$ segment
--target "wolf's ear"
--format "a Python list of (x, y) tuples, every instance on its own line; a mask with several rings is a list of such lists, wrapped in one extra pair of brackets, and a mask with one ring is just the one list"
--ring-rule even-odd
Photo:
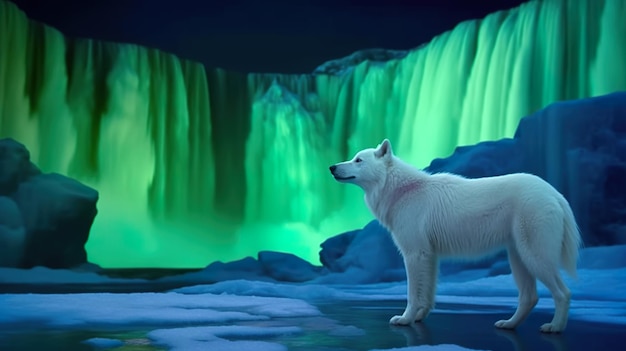
[(379, 144), (377, 148), (375, 151), (375, 156), (378, 157), (386, 157), (384, 158), (391, 157), (393, 154), (392, 147), (390, 142), (388, 139), (384, 139), (380, 145)]

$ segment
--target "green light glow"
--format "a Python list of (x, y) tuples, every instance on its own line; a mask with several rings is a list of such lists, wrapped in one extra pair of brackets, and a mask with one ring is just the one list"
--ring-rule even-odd
[(512, 10), (495, 13), (481, 20), (464, 22), (398, 61), (381, 64), (364, 62), (344, 76), (243, 74), (208, 68), (159, 51), (131, 45), (69, 39), (54, 29), (28, 20), (13, 4), (0, 0), (0, 137), (10, 136), (26, 144), (34, 162), (47, 172), (61, 172), (100, 190), (99, 210), (87, 247), (90, 261), (109, 267), (202, 267), (215, 260), (234, 260), (261, 250), (289, 251), (317, 264), (320, 242), (336, 233), (361, 227), (371, 219), (358, 188), (336, 184), (328, 174), (327, 165), (352, 156), (359, 149), (376, 145), (384, 136), (391, 139), (399, 156), (422, 167), (436, 157), (448, 156), (456, 146), (512, 136), (520, 118), (558, 100), (588, 97), (626, 89), (626, 0), (532, 1)]

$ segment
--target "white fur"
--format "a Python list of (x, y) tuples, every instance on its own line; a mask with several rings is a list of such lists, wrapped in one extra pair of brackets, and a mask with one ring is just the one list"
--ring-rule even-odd
[(390, 142), (386, 139), (376, 148), (361, 150), (353, 159), (330, 167), (335, 179), (341, 182), (357, 184), (365, 191), (365, 200), (372, 213), (391, 232), (393, 239), (403, 256), (407, 273), (408, 292), (406, 309), (402, 315), (391, 318), (390, 324), (403, 325), (426, 318), (434, 304), (439, 257), (467, 258), (478, 257), (503, 249), (507, 250), (512, 273), (519, 291), (519, 303), (516, 311), (510, 319), (497, 321), (495, 327), (510, 329), (515, 328), (526, 318), (537, 302), (536, 280), (541, 281), (550, 290), (555, 302), (555, 313), (552, 321), (541, 326), (541, 332), (561, 332), (566, 328), (571, 294), (561, 278), (559, 267), (563, 267), (571, 276), (576, 276), (576, 265), (581, 238), (571, 209), (565, 198), (548, 183), (536, 176), (522, 173), (475, 179), (470, 179), (447, 173), (429, 174), (406, 163), (393, 155)]

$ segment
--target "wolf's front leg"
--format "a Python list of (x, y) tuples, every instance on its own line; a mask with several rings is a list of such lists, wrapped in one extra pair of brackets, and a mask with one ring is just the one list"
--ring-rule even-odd
[(399, 325), (407, 325), (414, 321), (420, 321), (427, 317), (434, 305), (434, 300), (436, 287), (437, 265), (437, 260), (434, 254), (423, 251), (416, 253), (409, 253), (404, 256), (404, 260), (407, 277), (407, 305), (404, 313), (400, 316), (395, 316), (390, 319), (390, 324)]

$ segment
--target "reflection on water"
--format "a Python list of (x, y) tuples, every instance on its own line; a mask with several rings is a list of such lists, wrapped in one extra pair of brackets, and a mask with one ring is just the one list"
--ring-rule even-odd
[(366, 330), (366, 336), (351, 339), (350, 346), (345, 350), (365, 350), (387, 348), (396, 348), (422, 345), (455, 344), (468, 348), (479, 350), (550, 351), (620, 350), (626, 342), (626, 335), (622, 326), (593, 323), (570, 320), (566, 332), (562, 334), (544, 334), (539, 332), (539, 326), (551, 319), (552, 314), (535, 310), (517, 330), (501, 330), (493, 327), (493, 323), (497, 320), (509, 317), (515, 310), (509, 308), (482, 306), (473, 306), (470, 313), (465, 305), (438, 304), (437, 309), (423, 322), (404, 327), (391, 326), (387, 324), (388, 319), (395, 314), (401, 313), (404, 307), (403, 302), (362, 302), (322, 305), (321, 309), (328, 317), (336, 320), (340, 323), (349, 324)]
[[(549, 314), (535, 311), (524, 324), (514, 331), (500, 330), (493, 327), (495, 321), (508, 316), (513, 310), (498, 307), (474, 306), (470, 312), (465, 305), (438, 304), (437, 309), (423, 322), (404, 327), (390, 326), (387, 320), (393, 315), (401, 312), (404, 306), (402, 301), (374, 302), (342, 302), (324, 303), (318, 305), (324, 316), (300, 318), (278, 318), (270, 320), (243, 322), (237, 324), (265, 327), (288, 326), (299, 326), (304, 332), (300, 334), (280, 337), (268, 337), (263, 340), (284, 344), (289, 350), (308, 351), (347, 351), (396, 348), (420, 345), (453, 344), (476, 350), (550, 351), (605, 350), (620, 350), (626, 341), (622, 326), (606, 325), (570, 320), (565, 334), (546, 335), (539, 332), (539, 326), (552, 318)], [(94, 347), (83, 342), (88, 339), (96, 337), (122, 340), (125, 344), (114, 351), (155, 351), (162, 350), (145, 337), (147, 330), (140, 329), (132, 330), (132, 326), (127, 326), (128, 331), (110, 330), (60, 330), (26, 331), (33, 328), (0, 329), (0, 350), (23, 351), (45, 350), (52, 351), (93, 351)]]
[[(515, 351), (530, 351), (535, 349), (528, 346), (528, 342), (525, 342), (523, 338), (516, 331), (510, 330), (497, 330), (496, 328), (495, 332), (497, 335), (505, 338), (510, 341), (512, 347), (511, 349)], [(565, 334), (540, 334), (540, 338), (545, 342), (544, 349), (549, 350), (560, 351), (564, 351), (568, 350)]]
[(429, 329), (425, 323), (416, 323), (409, 326), (404, 327), (396, 326), (390, 326), (390, 329), (395, 333), (399, 334), (404, 335), (407, 345), (428, 345), (432, 344), (432, 339), (431, 334)]
[(77, 330), (68, 331), (67, 330), (26, 332), (0, 330), (0, 350), (15, 351), (81, 351), (93, 351), (95, 347), (83, 341), (93, 338), (104, 338), (115, 339), (124, 341), (124, 345), (113, 350), (118, 351), (162, 351), (163, 349), (151, 344), (149, 339), (145, 338), (146, 331), (140, 331), (122, 332), (118, 331), (112, 332), (103, 331)]

